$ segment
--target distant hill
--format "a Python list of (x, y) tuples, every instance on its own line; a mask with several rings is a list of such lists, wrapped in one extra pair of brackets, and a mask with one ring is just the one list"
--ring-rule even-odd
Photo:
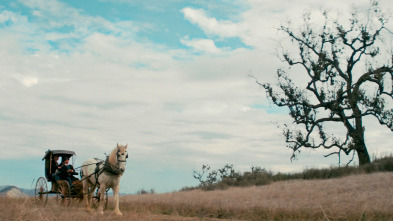
[(34, 196), (35, 194), (35, 189), (26, 189), (20, 188), (19, 187), (20, 191), (29, 196)]
[[(29, 196), (34, 196), (35, 194), (35, 190), (33, 189), (29, 189), (19, 188), (15, 186), (12, 186), (9, 185), (5, 186), (0, 186), (0, 192), (4, 191), (2, 190), (5, 189), (7, 189), (11, 187), (15, 187), (17, 188), (23, 193)], [(5, 191), (7, 190), (4, 190)]]
[(1, 187), (0, 188), (0, 196), (2, 196), (14, 198), (23, 198), (28, 196), (28, 195), (21, 191), (18, 187), (14, 186), (3, 186)]

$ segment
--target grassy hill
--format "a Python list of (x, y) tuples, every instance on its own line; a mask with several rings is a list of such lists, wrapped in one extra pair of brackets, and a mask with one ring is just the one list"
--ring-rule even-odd
[(84, 210), (84, 205), (74, 201), (71, 207), (61, 207), (55, 204), (55, 199), (50, 199), (46, 207), (36, 206), (32, 198), (26, 199), (6, 199), (0, 196), (0, 220), (40, 220), (44, 218), (48, 220), (181, 220), (393, 220), (393, 172), (379, 172), (370, 174), (357, 174), (339, 178), (306, 180), (300, 179), (274, 182), (264, 186), (233, 187), (223, 190), (206, 191), (198, 189), (164, 194), (145, 194), (122, 196), (120, 200), (120, 208), (123, 213), (123, 217), (114, 217), (113, 206), (109, 205), (108, 209), (102, 217), (95, 213), (90, 214)]
[(123, 198), (123, 207), (128, 210), (136, 212), (145, 210), (163, 214), (179, 214), (183, 216), (254, 220), (327, 220), (360, 220), (364, 218), (368, 220), (393, 220), (393, 172), (368, 174), (352, 175), (347, 177), (321, 180), (295, 180), (275, 182), (268, 185), (247, 187), (242, 188), (234, 187), (224, 190), (207, 191), (197, 190), (167, 194), (130, 196)]

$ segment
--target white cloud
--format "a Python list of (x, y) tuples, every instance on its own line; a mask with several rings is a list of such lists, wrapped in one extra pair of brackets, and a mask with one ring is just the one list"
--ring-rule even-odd
[(35, 16), (40, 17), (44, 16), (43, 15), (40, 11), (36, 10), (34, 10), (32, 14)]
[(4, 23), (9, 21), (12, 22), (16, 22), (18, 21), (18, 17), (21, 17), (17, 15), (17, 14), (10, 11), (5, 10), (0, 13), (0, 23)]
[(213, 40), (209, 39), (193, 39), (191, 40), (186, 37), (181, 39), (181, 43), (187, 46), (192, 48), (197, 52), (204, 52), (210, 54), (219, 54), (223, 52), (222, 49), (217, 48)]
[(23, 86), (27, 87), (31, 87), (37, 84), (38, 84), (39, 80), (37, 77), (29, 76), (16, 76), (15, 79), (19, 81)]
[[(223, 38), (239, 37), (245, 44), (256, 48), (265, 49), (271, 49), (270, 45), (275, 43), (272, 39), (277, 40), (280, 33), (276, 30), (281, 24), (285, 24), (289, 19), (295, 27), (302, 23), (302, 15), (308, 8), (314, 13), (319, 13), (323, 10), (328, 10), (339, 15), (339, 19), (346, 15), (350, 15), (354, 7), (364, 9), (368, 7), (370, 3), (368, 0), (357, 1), (353, 0), (344, 2), (338, 0), (321, 2), (308, 0), (294, 1), (276, 0), (278, 1), (268, 1), (248, 0), (246, 4), (250, 7), (233, 21), (229, 20), (217, 20), (214, 16), (210, 16), (202, 9), (196, 9), (188, 7), (181, 10), (185, 18), (194, 24), (198, 25), (206, 34), (211, 35), (212, 38), (216, 37)], [(380, 2), (382, 7), (387, 8), (392, 6), (391, 1), (385, 0)]]
[(229, 21), (219, 21), (215, 18), (212, 18), (208, 17), (204, 11), (200, 9), (185, 8), (181, 10), (185, 18), (191, 22), (197, 25), (202, 29), (208, 34), (219, 35), (217, 36), (224, 37), (237, 37), (241, 31), (240, 29), (239, 31), (239, 26)]

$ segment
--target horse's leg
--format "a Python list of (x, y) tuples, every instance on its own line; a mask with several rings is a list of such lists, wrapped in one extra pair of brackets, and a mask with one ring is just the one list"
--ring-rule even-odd
[(115, 203), (115, 207), (114, 212), (115, 210), (116, 215), (118, 215), (122, 216), (122, 214), (119, 209), (119, 191), (120, 185), (121, 184), (117, 183), (118, 184), (113, 187), (112, 188), (114, 196)]
[(91, 190), (89, 191), (88, 189), (88, 193), (87, 196), (88, 200), (87, 204), (88, 206), (88, 210), (91, 211), (92, 201), (93, 192), (95, 191), (96, 187), (92, 185), (90, 185)]
[(87, 180), (84, 180), (82, 181), (83, 185), (83, 198), (85, 202), (86, 208), (89, 212), (91, 210), (89, 204), (89, 196), (88, 198), (89, 187), (90, 185)]
[(100, 184), (100, 188), (99, 189), (100, 193), (99, 206), (98, 213), (100, 214), (104, 214), (103, 209), (104, 211), (105, 199), (105, 194), (106, 188), (105, 184)]

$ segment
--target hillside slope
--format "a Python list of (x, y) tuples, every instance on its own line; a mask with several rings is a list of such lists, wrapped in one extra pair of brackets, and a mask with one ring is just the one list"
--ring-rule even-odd
[(120, 197), (120, 206), (123, 216), (119, 217), (114, 216), (112, 196), (108, 208), (102, 216), (96, 213), (85, 212), (84, 203), (73, 202), (70, 208), (57, 205), (55, 197), (49, 198), (46, 207), (36, 206), (33, 197), (23, 199), (0, 197), (0, 220), (40, 220), (44, 219), (49, 220), (177, 220), (254, 220), (393, 220), (393, 172), (383, 173), (365, 174), (326, 180), (295, 180), (278, 182), (264, 186), (241, 188), (231, 188), (226, 190), (206, 191), (196, 190), (185, 192), (179, 192), (160, 194), (129, 195)]
[(225, 218), (252, 219), (250, 220), (283, 218), (290, 219), (306, 219), (310, 218), (329, 219), (350, 219), (357, 220), (364, 216), (370, 219), (383, 217), (393, 219), (393, 172), (381, 173), (357, 175), (341, 178), (325, 180), (297, 180), (278, 182), (264, 186), (241, 188), (231, 188), (227, 190), (206, 191), (196, 190), (188, 192), (179, 192), (167, 194), (151, 195), (137, 195), (122, 198), (122, 205), (128, 210), (139, 211), (145, 208), (152, 208), (165, 214), (182, 214), (192, 216), (197, 216)]

